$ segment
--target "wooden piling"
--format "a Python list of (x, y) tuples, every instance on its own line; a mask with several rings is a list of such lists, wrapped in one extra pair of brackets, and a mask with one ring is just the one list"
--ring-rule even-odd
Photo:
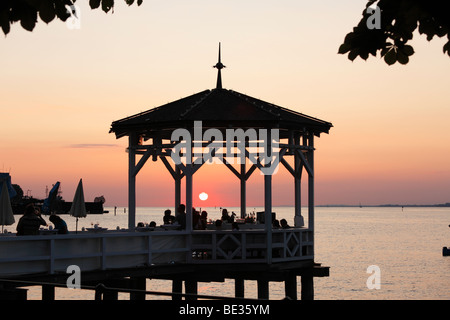
[(235, 297), (238, 298), (244, 298), (245, 292), (245, 286), (244, 279), (240, 278), (236, 278), (235, 281)]

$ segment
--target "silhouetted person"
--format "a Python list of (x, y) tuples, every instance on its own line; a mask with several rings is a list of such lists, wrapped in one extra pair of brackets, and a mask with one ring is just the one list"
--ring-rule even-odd
[(196, 229), (200, 229), (200, 212), (196, 210), (194, 209), (196, 208), (192, 208), (192, 214), (193, 228)]
[(286, 228), (290, 228), (290, 226), (288, 224), (286, 219), (281, 219), (280, 222), (282, 228), (284, 229)]
[(201, 213), (199, 225), (199, 229), (204, 230), (206, 230), (207, 226), (207, 213), (206, 211), (202, 211)]
[(169, 209), (165, 210), (163, 220), (164, 224), (171, 224), (176, 220), (175, 216), (171, 215), (171, 211), (172, 210)]
[(54, 229), (55, 229), (59, 230), (56, 232), (59, 234), (68, 234), (68, 228), (66, 222), (60, 217), (56, 215), (50, 215), (49, 219), (54, 225)]
[(185, 206), (184, 204), (180, 204), (177, 211), (176, 221), (181, 227), (181, 229), (186, 229), (186, 217)]
[(24, 215), (20, 218), (16, 228), (18, 236), (27, 235), (39, 235), (39, 229), (41, 225), (47, 226), (47, 224), (40, 214), (35, 208), (33, 204), (28, 204), (25, 209)]
[(231, 218), (228, 213), (227, 209), (223, 209), (222, 211), (222, 215), (221, 220), (224, 222), (231, 222)]
[(280, 228), (280, 223), (276, 218), (273, 222), (273, 228), (277, 229)]

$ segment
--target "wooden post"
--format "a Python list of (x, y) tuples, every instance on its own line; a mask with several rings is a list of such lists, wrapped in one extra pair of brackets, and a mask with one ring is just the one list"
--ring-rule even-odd
[(236, 278), (235, 281), (235, 298), (244, 298), (245, 290), (245, 286), (244, 279), (240, 278)]
[[(314, 134), (310, 132), (309, 137), (309, 141), (308, 145), (310, 149), (309, 148), (308, 155), (308, 162), (310, 169), (308, 176), (308, 228), (314, 233)], [(314, 246), (313, 246), (311, 254), (314, 255)]]
[(241, 166), (240, 181), (240, 191), (241, 189), (240, 201), (241, 211), (240, 216), (241, 218), (245, 218), (246, 210), (246, 164), (246, 157), (244, 157), (244, 162)]
[(266, 242), (267, 253), (266, 260), (269, 265), (272, 261), (272, 193), (271, 195), (272, 189), (272, 175), (268, 174), (264, 175), (265, 203), (265, 220)]
[[(144, 277), (131, 277), (130, 282), (132, 289), (145, 291), (146, 289), (146, 278)], [(130, 295), (130, 300), (144, 300), (147, 298), (146, 297), (145, 293), (141, 292), (131, 292)]]
[(263, 299), (268, 300), (269, 298), (269, 281), (265, 279), (259, 279), (257, 280), (258, 294), (258, 299)]
[(135, 172), (136, 156), (135, 147), (137, 144), (137, 138), (135, 133), (129, 134), (129, 143), (128, 154), (129, 158), (128, 177), (128, 227), (130, 231), (134, 230), (135, 226), (136, 198), (136, 177)]
[[(197, 293), (197, 281), (193, 280), (185, 280), (185, 293), (187, 294), (191, 294), (196, 295)], [(197, 300), (197, 297), (193, 296), (186, 296), (186, 300)]]
[[(172, 293), (182, 293), (182, 280), (177, 279), (173, 279), (172, 282)], [(179, 295), (173, 295), (172, 298), (172, 300), (181, 300), (181, 296)]]
[[(296, 221), (302, 220), (301, 205), (301, 183), (302, 167), (300, 158), (294, 148), (294, 188), (295, 210), (295, 216), (294, 221), (296, 222), (294, 226), (302, 226)], [(300, 136), (296, 133), (291, 143), (296, 146), (300, 146)]]
[[(186, 181), (185, 180), (186, 185), (185, 189), (186, 195), (186, 231), (192, 232), (193, 227), (192, 220), (193, 193), (193, 180), (194, 168), (193, 159), (192, 155), (193, 151), (187, 152), (186, 157), (185, 177)], [(186, 147), (193, 149), (193, 143)]]
[(297, 300), (297, 276), (294, 274), (289, 274), (286, 276), (285, 283), (285, 294), (286, 298), (293, 300)]
[[(272, 173), (265, 172), (264, 177), (264, 189), (265, 217), (266, 244), (267, 251), (266, 252), (266, 260), (268, 264), (272, 264)], [(270, 130), (268, 130), (266, 148), (266, 155), (272, 156), (272, 138)], [(267, 163), (264, 164), (267, 165)]]
[(175, 182), (175, 215), (176, 213), (178, 208), (181, 203), (181, 176), (180, 172), (181, 172), (180, 168), (177, 166), (175, 166), (175, 171), (176, 175), (174, 180)]
[(54, 301), (55, 299), (55, 287), (51, 285), (42, 285), (42, 300), (45, 301)]
[(112, 290), (105, 290), (103, 293), (103, 300), (115, 301), (118, 300), (118, 291)]
[(302, 274), (301, 277), (301, 299), (304, 300), (314, 300), (314, 288), (313, 277), (312, 272), (307, 272), (306, 274)]

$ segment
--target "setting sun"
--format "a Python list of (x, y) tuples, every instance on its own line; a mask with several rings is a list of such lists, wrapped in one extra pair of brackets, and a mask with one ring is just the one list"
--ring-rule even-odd
[(203, 192), (199, 194), (199, 199), (203, 201), (207, 200), (208, 198), (208, 194), (204, 192)]

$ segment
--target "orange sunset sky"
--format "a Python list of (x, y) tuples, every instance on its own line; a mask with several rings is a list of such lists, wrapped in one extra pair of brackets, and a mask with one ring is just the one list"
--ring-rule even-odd
[[(345, 36), (359, 21), (366, 1), (267, 1), (263, 0), (181, 1), (145, 0), (141, 6), (126, 6), (123, 1), (117, 1), (113, 14), (89, 9), (86, 1), (76, 1), (81, 13), (79, 29), (69, 29), (66, 23), (56, 20), (47, 25), (40, 20), (33, 32), (24, 31), (18, 23), (13, 25), (9, 34), (0, 38), (0, 106), (1, 114), (0, 137), (0, 171), (11, 173), (13, 183), (20, 185), (25, 192), (39, 198), (45, 197), (45, 189), (60, 180), (64, 199), (71, 202), (79, 179), (83, 180), (86, 201), (93, 201), (95, 196), (105, 195), (107, 206), (127, 206), (127, 139), (117, 139), (109, 131), (111, 122), (215, 86), (218, 43), (222, 42), (222, 61), (227, 67), (222, 73), (224, 87), (331, 122), (335, 127), (315, 141), (315, 194), (316, 204), (429, 204), (450, 202), (450, 97), (449, 92), (450, 58), (442, 53), (443, 39), (428, 41), (417, 33), (412, 42), (416, 52), (407, 65), (387, 66), (379, 57), (351, 62), (337, 51)], [(194, 177), (194, 206), (239, 206), (239, 182), (225, 166), (203, 166)], [(149, 161), (137, 178), (137, 205), (142, 206), (173, 206), (173, 180), (162, 164)], [(293, 205), (293, 180), (283, 167), (273, 178), (273, 205)], [(248, 182), (248, 206), (263, 206), (263, 177), (255, 173)], [(208, 200), (200, 204), (197, 195), (204, 190), (209, 194)]]

